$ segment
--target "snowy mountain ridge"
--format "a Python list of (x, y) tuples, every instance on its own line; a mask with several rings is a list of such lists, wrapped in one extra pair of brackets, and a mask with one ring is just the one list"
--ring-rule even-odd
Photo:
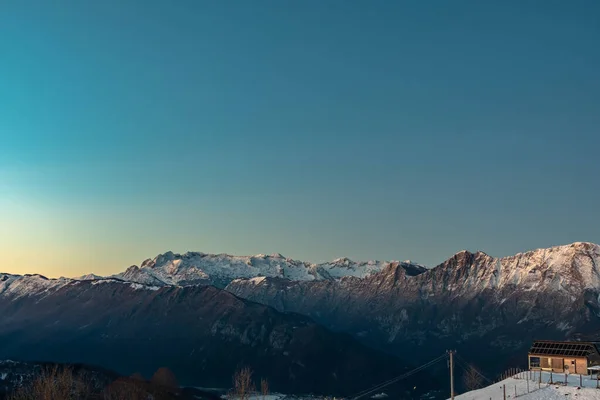
[(463, 293), (489, 289), (497, 289), (509, 286), (515, 286), (527, 291), (546, 290), (571, 290), (577, 292), (586, 289), (600, 288), (600, 245), (584, 242), (577, 242), (569, 245), (558, 246), (525, 252), (506, 257), (498, 258), (492, 257), (482, 252), (471, 253), (467, 251), (459, 252), (447, 261), (423, 274), (422, 279), (427, 279), (430, 275), (443, 276), (449, 279), (445, 282), (447, 290)]
[(122, 273), (107, 277), (89, 274), (74, 278), (62, 278), (50, 279), (38, 274), (21, 275), (0, 273), (0, 294), (24, 295), (29, 292), (56, 290), (63, 286), (76, 281), (113, 279), (150, 287), (204, 285), (226, 286), (233, 282), (249, 280), (253, 285), (267, 283), (263, 278), (278, 278), (299, 282), (322, 281), (339, 281), (349, 278), (365, 279), (402, 268), (405, 278), (417, 277), (413, 283), (420, 287), (423, 297), (436, 290), (437, 285), (444, 285), (445, 290), (460, 293), (474, 293), (487, 289), (497, 289), (511, 284), (527, 290), (554, 289), (580, 290), (600, 287), (600, 245), (586, 242), (577, 242), (573, 244), (533, 250), (497, 259), (482, 252), (460, 251), (443, 263), (433, 268), (429, 268), (407, 261), (376, 261), (356, 262), (344, 257), (320, 264), (300, 261), (285, 257), (280, 254), (247, 256), (234, 256), (226, 254), (209, 254), (198, 252), (179, 254), (168, 252), (142, 262), (140, 266), (132, 266)]
[(71, 279), (67, 278), (50, 279), (38, 274), (34, 274), (18, 275), (14, 274), (0, 273), (0, 296), (9, 296), (17, 298), (31, 294), (38, 294), (44, 292), (49, 293), (73, 281)]
[(91, 281), (92, 286), (107, 283), (111, 283), (127, 285), (136, 290), (149, 290), (156, 291), (161, 287), (141, 284), (111, 277), (106, 278), (91, 274), (84, 276), (85, 280), (81, 277), (75, 278), (47, 278), (38, 274), (29, 274), (23, 275), (0, 273), (0, 297), (9, 297), (14, 300), (23, 297), (33, 295), (40, 296), (43, 298), (65, 287), (79, 284), (83, 281)]
[[(263, 277), (288, 279), (294, 281), (335, 280), (350, 277), (363, 278), (382, 271), (393, 262), (379, 261), (356, 262), (346, 258), (340, 258), (327, 263), (316, 264), (294, 260), (278, 254), (267, 255), (261, 254), (253, 256), (235, 256), (224, 254), (210, 254), (195, 252), (189, 252), (182, 254), (168, 252), (151, 259), (147, 259), (139, 266), (131, 266), (124, 272), (114, 276), (119, 279), (149, 285), (180, 285), (211, 284), (224, 287), (229, 283), (237, 279), (250, 279)], [(411, 263), (411, 268), (424, 272), (427, 268)]]
[(346, 258), (339, 258), (330, 262), (317, 264), (290, 259), (279, 254), (248, 256), (217, 255), (193, 252), (189, 252), (182, 255), (169, 252), (144, 261), (140, 267), (134, 265), (114, 278), (154, 286), (209, 284), (224, 287), (234, 281), (258, 278), (280, 278), (292, 281), (304, 282), (325, 280), (338, 281), (348, 278), (364, 279), (401, 267), (407, 277), (419, 276), (417, 281), (423, 283), (433, 276), (444, 276), (447, 290), (459, 292), (499, 288), (509, 285), (516, 285), (528, 290), (536, 290), (544, 286), (560, 289), (570, 286), (577, 290), (600, 287), (600, 246), (592, 243), (578, 242), (572, 244), (534, 250), (500, 258), (490, 256), (483, 252), (473, 253), (463, 250), (438, 266), (431, 268), (409, 262), (387, 261), (356, 262)]

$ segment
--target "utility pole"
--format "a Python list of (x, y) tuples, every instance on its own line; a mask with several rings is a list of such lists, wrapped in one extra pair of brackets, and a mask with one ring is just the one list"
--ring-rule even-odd
[(450, 379), (450, 384), (451, 400), (454, 400), (454, 363), (453, 356), (455, 352), (454, 350), (450, 350), (446, 352), (449, 354), (449, 359)]

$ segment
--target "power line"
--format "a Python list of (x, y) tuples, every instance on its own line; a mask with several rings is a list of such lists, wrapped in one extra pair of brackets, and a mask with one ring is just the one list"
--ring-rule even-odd
[(414, 369), (395, 378), (394, 378), (358, 393), (350, 398), (353, 400), (357, 400), (365, 396), (373, 393), (385, 387), (397, 382), (423, 370), (447, 357), (448, 355), (444, 354)]
[[(494, 382), (490, 379), (484, 375), (479, 371), (472, 365), (466, 361), (461, 357), (457, 355), (458, 360), (466, 366), (467, 369), (471, 369), (478, 375), (490, 383), (493, 384)], [(465, 368), (465, 366), (460, 365), (464, 368)]]
[[(382, 389), (388, 386), (398, 382), (415, 374), (435, 364), (448, 357), (448, 354), (446, 353), (410, 371), (384, 382), (367, 389), (360, 392), (349, 398), (352, 400), (357, 400)], [(466, 371), (472, 370), (483, 379), (491, 384), (495, 383), (479, 371), (456, 353), (454, 353), (458, 365)]]
[(393, 378), (383, 383), (377, 385), (371, 388), (358, 393), (351, 400), (356, 400), (390, 385), (408, 377), (446, 358), (445, 354), (441, 356), (412, 370), (395, 378)]
[(471, 370), (473, 371), (482, 378), (491, 384), (495, 383), (490, 379), (488, 378), (480, 372), (473, 366), (460, 357), (459, 355), (455, 354), (455, 356), (456, 356), (460, 366), (467, 371)]

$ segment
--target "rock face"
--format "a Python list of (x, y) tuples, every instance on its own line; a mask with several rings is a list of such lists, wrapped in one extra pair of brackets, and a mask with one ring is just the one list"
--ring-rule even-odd
[(576, 243), (569, 245), (537, 250), (504, 258), (494, 258), (484, 253), (461, 251), (437, 267), (414, 274), (408, 273), (410, 265), (392, 262), (381, 271), (360, 279), (349, 277), (338, 280), (302, 281), (291, 282), (280, 278), (267, 278), (259, 282), (248, 280), (235, 280), (225, 288), (238, 296), (269, 305), (281, 311), (292, 311), (307, 315), (333, 330), (350, 333), (370, 346), (420, 362), (431, 358), (450, 348), (457, 348), (466, 358), (491, 375), (501, 372), (504, 368), (525, 365), (527, 349), (534, 338), (577, 338), (600, 339), (600, 246), (589, 243)]
[(349, 395), (401, 373), (407, 369), (396, 358), (379, 353), (360, 344), (348, 335), (331, 332), (304, 316), (279, 312), (269, 307), (241, 299), (228, 292), (209, 286), (151, 286), (111, 279), (91, 280), (46, 279), (40, 276), (20, 276), (3, 274), (0, 280), (0, 359), (38, 360), (99, 365), (126, 375), (139, 372), (148, 377), (160, 367), (169, 367), (183, 386), (230, 387), (233, 371), (242, 366), (250, 366), (255, 372), (255, 377), (268, 377), (272, 389), (283, 392)]

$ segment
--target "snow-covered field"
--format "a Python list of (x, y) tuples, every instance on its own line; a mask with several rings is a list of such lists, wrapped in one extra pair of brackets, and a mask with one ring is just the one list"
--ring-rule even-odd
[[(250, 395), (247, 400), (322, 400), (329, 399), (333, 400), (335, 398), (305, 396), (301, 396), (289, 395), (273, 393), (274, 394), (264, 395), (260, 394)], [(230, 398), (226, 396), (223, 396), (224, 399), (236, 400), (234, 397)]]
[(582, 385), (580, 388), (580, 375), (569, 375), (567, 378), (567, 386), (564, 385), (565, 381), (565, 375), (556, 373), (552, 374), (552, 378), (553, 384), (549, 384), (550, 378), (550, 373), (543, 372), (540, 385), (539, 380), (539, 374), (535, 373), (534, 379), (520, 379), (510, 378), (496, 383), (484, 388), (455, 396), (455, 400), (504, 400), (504, 385), (506, 388), (506, 399), (533, 400), (555, 400), (559, 399), (596, 400), (600, 400), (600, 389), (596, 389), (597, 381), (587, 376), (582, 377)]

